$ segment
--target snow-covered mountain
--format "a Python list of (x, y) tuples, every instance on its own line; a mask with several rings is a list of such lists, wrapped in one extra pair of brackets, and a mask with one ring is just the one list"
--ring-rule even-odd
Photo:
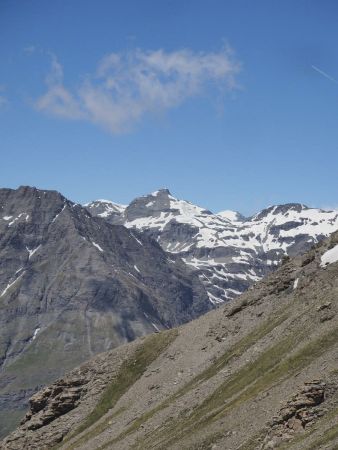
[(232, 211), (223, 211), (217, 214), (186, 201), (177, 199), (165, 188), (148, 195), (134, 199), (127, 207), (106, 201), (96, 201), (85, 205), (91, 214), (106, 218), (111, 223), (124, 225), (128, 228), (134, 228), (144, 232), (157, 240), (164, 250), (176, 257), (181, 257), (187, 265), (194, 266), (206, 288), (211, 302), (217, 304), (232, 299), (279, 265), (285, 256), (291, 256), (305, 252), (314, 244), (338, 229), (338, 211), (327, 211), (308, 207), (302, 204), (294, 203), (270, 207), (249, 218), (245, 218), (239, 213)]
[(122, 205), (108, 200), (100, 199), (98, 200), (84, 205), (84, 207), (89, 208), (92, 214), (93, 215), (105, 218), (109, 217), (111, 218), (116, 216), (120, 216), (124, 211), (128, 205)]

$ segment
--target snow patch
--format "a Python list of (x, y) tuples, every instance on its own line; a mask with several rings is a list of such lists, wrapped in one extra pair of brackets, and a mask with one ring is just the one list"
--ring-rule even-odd
[(26, 246), (26, 250), (28, 251), (29, 255), (28, 259), (32, 259), (31, 258), (41, 246), (42, 245), (38, 245), (36, 248), (31, 250)]
[(34, 332), (33, 336), (32, 337), (32, 341), (34, 341), (41, 328), (39, 327), (35, 329)]
[(0, 297), (0, 298), (4, 296), (9, 289), (22, 277), (25, 272), (24, 272), (16, 278), (13, 282), (9, 283), (8, 284), (1, 294)]
[(219, 216), (223, 218), (228, 220), (229, 222), (233, 222), (242, 221), (241, 217), (242, 217), (238, 212), (230, 210), (225, 210), (218, 213), (217, 212), (217, 216)]
[(138, 243), (142, 246), (143, 246), (143, 244), (132, 232), (131, 234)]
[(104, 250), (100, 247), (101, 246), (93, 241), (92, 243), (94, 247), (95, 246), (100, 252), (104, 252)]
[(320, 266), (323, 267), (324, 267), (327, 265), (334, 263), (338, 261), (338, 244), (332, 248), (324, 253), (321, 258), (321, 262)]
[(221, 298), (219, 298), (215, 296), (209, 292), (207, 292), (207, 294), (211, 303), (215, 305), (218, 304), (224, 303), (224, 300)]
[(156, 331), (160, 332), (161, 331), (157, 325), (152, 322), (151, 322)]
[(64, 205), (61, 211), (55, 216), (51, 222), (52, 223), (54, 223), (59, 216), (64, 210), (66, 207), (66, 205)]

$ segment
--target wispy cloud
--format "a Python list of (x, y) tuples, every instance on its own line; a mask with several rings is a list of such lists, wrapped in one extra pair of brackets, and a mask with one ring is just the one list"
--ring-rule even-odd
[(63, 69), (61, 65), (54, 54), (50, 54), (51, 60), (51, 69), (45, 80), (47, 87), (47, 92), (36, 101), (35, 105), (38, 110), (47, 112), (54, 115), (70, 119), (82, 119), (86, 118), (85, 111), (82, 111), (80, 99), (75, 99), (73, 95), (63, 86)]
[(321, 75), (327, 79), (335, 83), (338, 83), (338, 81), (327, 73), (316, 66), (315, 65), (311, 65), (312, 69), (314, 70)]
[(189, 50), (181, 50), (167, 53), (163, 50), (150, 51), (136, 50), (126, 53), (112, 53), (106, 56), (100, 61), (94, 74), (88, 76), (75, 88), (71, 90), (65, 87), (62, 67), (54, 55), (51, 55), (51, 70), (46, 79), (47, 91), (36, 102), (36, 109), (57, 116), (77, 120), (85, 120), (98, 125), (113, 133), (119, 133), (128, 131), (147, 114), (155, 114), (177, 107), (189, 98), (196, 97), (215, 87), (224, 90), (232, 90), (237, 87), (236, 78), (241, 66), (235, 59), (230, 49), (226, 48), (219, 52), (209, 53), (204, 52), (196, 53)]

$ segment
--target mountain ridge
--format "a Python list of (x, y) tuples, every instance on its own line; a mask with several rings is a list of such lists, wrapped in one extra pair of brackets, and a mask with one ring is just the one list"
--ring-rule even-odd
[[(135, 199), (118, 214), (111, 215), (103, 208), (99, 214), (111, 223), (119, 223), (129, 228), (137, 229), (156, 239), (165, 251), (180, 256), (185, 263), (195, 268), (208, 293), (210, 301), (216, 305), (231, 300), (276, 268), (285, 257), (303, 253), (319, 241), (338, 229), (338, 211), (328, 211), (308, 207), (302, 204), (293, 203), (271, 206), (247, 218), (234, 211), (227, 211), (217, 214), (186, 201), (175, 198), (168, 189), (163, 189)], [(96, 215), (97, 210), (90, 203), (85, 206), (92, 214)]]

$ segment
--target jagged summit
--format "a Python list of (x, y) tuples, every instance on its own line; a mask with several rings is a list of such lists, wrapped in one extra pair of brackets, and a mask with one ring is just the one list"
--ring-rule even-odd
[[(172, 195), (168, 188), (162, 188), (158, 190), (151, 193), (150, 195), (154, 197), (161, 196), (168, 196), (172, 197)], [(146, 197), (149, 195), (145, 195)]]
[(124, 212), (123, 223), (129, 222), (151, 216), (152, 215), (158, 217), (158, 223), (167, 223), (173, 217), (179, 217), (181, 221), (190, 222), (197, 215), (207, 215), (212, 213), (187, 201), (178, 199), (173, 196), (168, 189), (162, 189), (146, 196), (137, 198), (131, 202)]

